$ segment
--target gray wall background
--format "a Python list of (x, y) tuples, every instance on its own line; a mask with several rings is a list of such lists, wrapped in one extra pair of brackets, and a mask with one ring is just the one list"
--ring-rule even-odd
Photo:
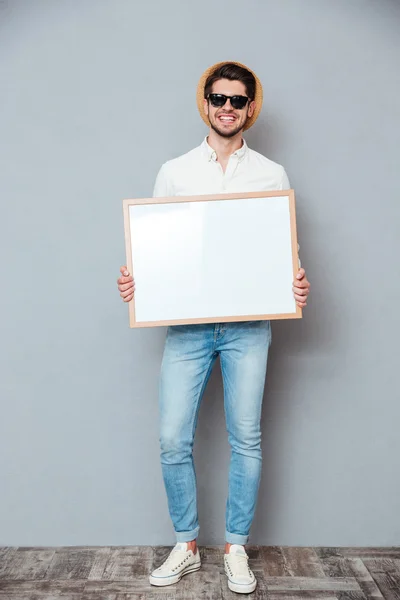
[[(159, 467), (157, 420), (157, 386), (165, 329), (132, 331), (115, 283), (124, 260), (122, 198), (149, 196), (160, 164), (198, 145), (207, 132), (196, 110), (195, 92), (198, 79), (207, 66), (227, 58), (251, 65), (263, 82), (266, 96), (262, 117), (246, 137), (250, 146), (285, 166), (296, 192), (301, 258), (312, 284), (312, 295), (301, 322), (275, 322), (263, 416), (264, 457), (262, 486), (251, 539), (252, 543), (292, 545), (400, 545), (399, 456), (399, 262), (400, 4), (393, 0), (274, 0), (202, 4), (180, 0), (137, 2), (126, 0), (1, 0), (0, 5), (1, 322), (0, 545), (91, 545), (170, 544), (174, 541)], [(213, 374), (202, 405), (196, 443), (202, 543), (222, 543), (229, 454), (223, 414), (221, 380), (218, 368)]]

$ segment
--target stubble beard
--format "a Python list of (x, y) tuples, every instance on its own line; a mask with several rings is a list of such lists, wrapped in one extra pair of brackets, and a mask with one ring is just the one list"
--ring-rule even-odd
[(220, 136), (228, 139), (233, 137), (243, 130), (244, 126), (244, 124), (230, 131), (224, 131), (218, 128), (214, 123), (210, 121), (211, 128)]
[(236, 128), (230, 131), (226, 131), (219, 129), (216, 123), (216, 119), (214, 118), (213, 120), (209, 119), (211, 128), (220, 136), (227, 139), (231, 138), (235, 136), (244, 129), (245, 124), (247, 120), (247, 118), (245, 119), (243, 123)]

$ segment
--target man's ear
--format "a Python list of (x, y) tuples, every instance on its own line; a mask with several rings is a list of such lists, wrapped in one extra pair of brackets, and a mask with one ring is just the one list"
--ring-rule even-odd
[(209, 108), (208, 101), (207, 99), (204, 99), (204, 110), (206, 115), (208, 116), (209, 112)]
[(251, 101), (249, 105), (248, 114), (248, 118), (252, 117), (254, 113), (256, 105), (255, 101)]

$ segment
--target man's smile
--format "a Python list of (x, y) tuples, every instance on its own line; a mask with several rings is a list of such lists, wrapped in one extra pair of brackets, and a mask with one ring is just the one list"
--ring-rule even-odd
[(232, 123), (236, 121), (236, 117), (234, 115), (230, 115), (222, 114), (223, 115), (219, 115), (218, 118), (221, 122), (226, 123)]

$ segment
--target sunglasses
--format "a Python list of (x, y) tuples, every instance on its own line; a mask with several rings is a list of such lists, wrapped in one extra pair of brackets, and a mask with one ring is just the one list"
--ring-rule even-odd
[(248, 97), (240, 95), (228, 96), (223, 94), (211, 93), (207, 96), (213, 107), (223, 107), (228, 99), (229, 99), (232, 107), (239, 110), (244, 108), (250, 99)]

